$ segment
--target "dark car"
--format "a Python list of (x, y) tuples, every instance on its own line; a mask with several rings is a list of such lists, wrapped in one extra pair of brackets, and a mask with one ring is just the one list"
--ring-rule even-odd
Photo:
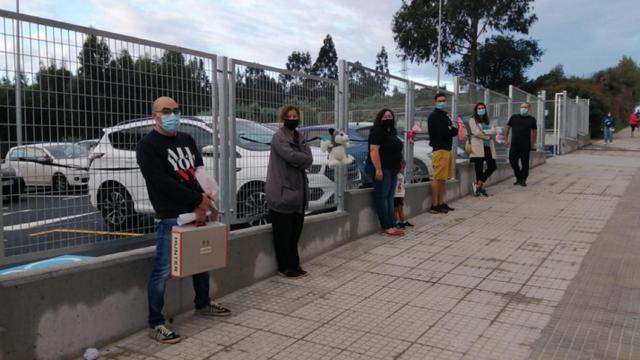
[(11, 201), (15, 201), (19, 199), (21, 193), (24, 191), (25, 187), (24, 180), (19, 175), (15, 169), (9, 166), (2, 164), (0, 167), (0, 174), (2, 185), (2, 200), (7, 199)]
[[(365, 170), (366, 161), (368, 154), (368, 138), (370, 130), (373, 126), (373, 122), (350, 122), (348, 125), (347, 134), (350, 139), (350, 145), (347, 149), (348, 154), (355, 159), (356, 165), (361, 174), (362, 182), (363, 186), (370, 186), (372, 181), (367, 176)], [(330, 136), (328, 130), (335, 126), (327, 124), (328, 125), (318, 125), (300, 128), (299, 131), (303, 134), (305, 138), (310, 139)], [(414, 165), (412, 182), (427, 181), (429, 178), (429, 171), (426, 163), (427, 159), (421, 159), (414, 157)], [(315, 140), (311, 144), (319, 146), (320, 140)]]

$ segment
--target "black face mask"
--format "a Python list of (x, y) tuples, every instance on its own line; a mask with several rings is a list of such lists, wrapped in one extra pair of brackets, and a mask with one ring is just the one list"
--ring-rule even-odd
[(394, 121), (392, 120), (383, 120), (381, 123), (382, 127), (387, 130), (392, 130), (394, 127)]
[(299, 125), (299, 120), (284, 120), (284, 126), (290, 130), (295, 130)]

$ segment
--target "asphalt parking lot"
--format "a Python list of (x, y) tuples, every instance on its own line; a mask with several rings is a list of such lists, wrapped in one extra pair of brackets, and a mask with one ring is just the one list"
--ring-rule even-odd
[(64, 194), (57, 194), (48, 189), (30, 188), (15, 201), (4, 200), (2, 204), (3, 228), (5, 241), (4, 248), (5, 256), (11, 256), (53, 249), (70, 247), (95, 243), (102, 243), (124, 238), (132, 238), (139, 237), (147, 233), (153, 232), (152, 218), (146, 219), (139, 227), (122, 232), (113, 231), (104, 222), (98, 210), (91, 205), (86, 189), (77, 189)]

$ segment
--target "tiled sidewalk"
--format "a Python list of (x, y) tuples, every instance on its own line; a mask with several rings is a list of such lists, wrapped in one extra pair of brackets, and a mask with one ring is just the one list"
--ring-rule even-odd
[(610, 218), (640, 165), (611, 166), (604, 156), (580, 154), (533, 169), (528, 188), (514, 187), (509, 181), (490, 188), (491, 198), (468, 197), (451, 204), (458, 210), (447, 215), (422, 215), (410, 220), (417, 226), (401, 239), (373, 235), (346, 245), (303, 266), (311, 275), (303, 280), (274, 277), (220, 299), (235, 315), (224, 319), (205, 319), (188, 314), (178, 318), (173, 326), (185, 339), (177, 345), (160, 345), (149, 339), (146, 330), (101, 350), (102, 358), (121, 359), (523, 359), (542, 354), (545, 359), (555, 355), (543, 351), (542, 339), (551, 339), (548, 326), (559, 324), (560, 305), (587, 254)]

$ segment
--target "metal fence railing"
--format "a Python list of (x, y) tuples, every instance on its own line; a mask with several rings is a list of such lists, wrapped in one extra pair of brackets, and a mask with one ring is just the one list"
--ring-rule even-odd
[(567, 146), (573, 143), (578, 143), (581, 137), (588, 137), (590, 132), (589, 127), (589, 120), (590, 112), (588, 99), (572, 98), (569, 97), (567, 91), (555, 94), (554, 109), (554, 130), (553, 134), (554, 146), (554, 154), (559, 155), (565, 154), (576, 146)]
[[(229, 139), (236, 151), (230, 153), (230, 167), (236, 170), (236, 175), (229, 184), (229, 193), (237, 195), (230, 197), (230, 221), (254, 224), (265, 223), (267, 210), (264, 189), (272, 134), (282, 125), (277, 121), (280, 108), (288, 104), (294, 104), (301, 109), (301, 126), (299, 130), (302, 136), (311, 140), (311, 145), (314, 161), (308, 173), (310, 190), (309, 199), (309, 211), (320, 211), (337, 206), (337, 182), (336, 169), (328, 166), (327, 155), (320, 150), (320, 137), (330, 138), (329, 128), (337, 128), (335, 112), (337, 111), (337, 80), (308, 75), (233, 59), (230, 64), (230, 77), (231, 93), (229, 117), (230, 134), (236, 134)], [(350, 185), (357, 186), (360, 180), (360, 175), (355, 163), (347, 168), (348, 181)], [(316, 122), (322, 113), (322, 124)]]
[[(407, 162), (406, 177), (413, 182), (427, 181), (432, 170), (427, 119), (433, 110), (436, 88), (339, 59), (337, 78), (320, 77), (61, 22), (0, 10), (0, 155), (2, 162), (0, 245), (0, 267), (70, 253), (98, 254), (125, 246), (130, 248), (153, 241), (153, 212), (146, 186), (137, 165), (135, 149), (140, 139), (152, 131), (151, 104), (158, 96), (172, 96), (182, 109), (182, 130), (192, 135), (202, 155), (205, 168), (220, 182), (219, 206), (224, 221), (232, 225), (263, 225), (267, 220), (264, 187), (272, 134), (279, 128), (277, 111), (288, 103), (300, 107), (302, 122), (300, 132), (306, 139), (329, 137), (329, 127), (345, 131), (352, 140), (348, 152), (355, 162), (347, 167), (328, 168), (327, 155), (320, 150), (318, 139), (311, 141), (314, 162), (309, 171), (311, 212), (344, 209), (343, 192), (367, 184), (364, 165), (368, 152), (367, 138), (375, 116), (382, 107), (395, 111), (399, 137), (404, 141), (404, 156)], [(513, 103), (528, 100), (544, 127), (545, 105), (543, 96), (533, 96), (513, 87), (507, 96), (457, 77), (451, 90), (440, 89), (448, 98), (452, 120), (468, 121), (476, 102), (485, 102), (495, 126), (503, 126), (514, 111)], [(588, 133), (588, 100), (572, 100), (563, 93), (551, 104), (556, 144)], [(423, 130), (410, 145), (406, 132), (416, 124)], [(467, 161), (456, 139), (456, 164)]]

